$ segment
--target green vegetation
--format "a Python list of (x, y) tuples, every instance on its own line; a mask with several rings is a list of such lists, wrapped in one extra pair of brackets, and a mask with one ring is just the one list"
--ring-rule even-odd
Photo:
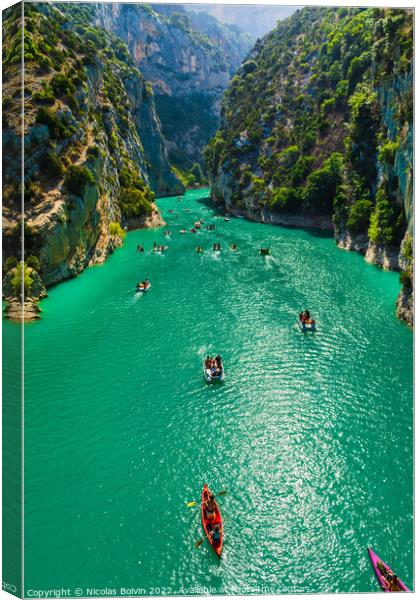
[(38, 109), (35, 122), (48, 126), (49, 132), (52, 139), (58, 139), (70, 137), (76, 130), (75, 127), (69, 124), (64, 116), (57, 116), (57, 113), (53, 109), (42, 106)]
[(19, 262), (14, 269), (13, 275), (11, 281), (15, 296), (18, 297), (21, 293), (23, 285), (24, 293), (25, 298), (30, 292), (31, 287), (33, 283), (33, 278), (28, 267), (25, 263)]
[(341, 174), (343, 162), (343, 157), (338, 153), (333, 153), (324, 163), (322, 168), (312, 171), (308, 177), (307, 182), (303, 190), (302, 196), (304, 204), (308, 211), (313, 213), (332, 214), (333, 203), (339, 186), (341, 182)]
[[(223, 124), (206, 148), (205, 155), (210, 180), (227, 181), (226, 187), (231, 191), (230, 201), (241, 208), (246, 197), (259, 211), (266, 204), (272, 211), (330, 215), (338, 229), (366, 235), (376, 243), (398, 245), (402, 240), (405, 226), (395, 156), (402, 144), (407, 144), (412, 108), (411, 88), (407, 74), (412, 70), (413, 44), (413, 12), (405, 9), (355, 8), (314, 8), (306, 7), (282, 22), (262, 40), (258, 41), (250, 59), (245, 61), (232, 79), (222, 103)], [(395, 95), (395, 99), (386, 97), (384, 85)]]
[(412, 288), (413, 283), (412, 280), (412, 275), (410, 271), (404, 270), (402, 271), (401, 271), (399, 279), (402, 286), (406, 288)]
[(401, 212), (397, 214), (395, 209), (383, 189), (377, 191), (375, 208), (370, 219), (370, 224), (368, 232), (369, 238), (375, 243), (391, 245), (397, 244), (398, 240), (398, 231), (401, 227), (401, 221), (402, 217)]
[(109, 231), (110, 235), (117, 236), (124, 240), (126, 233), (125, 231), (118, 222), (111, 222), (109, 226)]
[(147, 184), (143, 181), (135, 167), (132, 163), (127, 162), (120, 172), (119, 177), (120, 186), (119, 203), (122, 214), (125, 219), (129, 219), (148, 216), (153, 213), (153, 206), (154, 196)]
[(349, 231), (355, 234), (366, 232), (370, 222), (370, 217), (372, 210), (372, 202), (368, 199), (359, 199), (351, 206), (346, 224)]
[(31, 268), (39, 272), (41, 268), (41, 264), (39, 259), (35, 256), (32, 255), (27, 257), (26, 262), (27, 267)]
[(46, 153), (44, 160), (42, 164), (42, 169), (43, 173), (49, 177), (60, 178), (64, 175), (65, 169), (61, 158), (51, 150)]
[(6, 273), (17, 266), (18, 262), (17, 258), (10, 256), (5, 262), (3, 268), (4, 273)]
[(66, 175), (64, 179), (64, 184), (67, 190), (71, 193), (77, 196), (81, 196), (84, 191), (86, 186), (95, 184), (95, 179), (93, 175), (89, 169), (85, 166), (71, 165), (68, 169)]
[(204, 185), (208, 182), (207, 181), (202, 171), (201, 165), (198, 163), (194, 163), (190, 170), (183, 170), (174, 166), (172, 168), (173, 172), (186, 188), (190, 188), (195, 186)]
[(386, 164), (393, 165), (395, 160), (395, 154), (399, 147), (399, 140), (394, 141), (388, 140), (379, 148), (379, 153), (378, 158), (381, 163)]

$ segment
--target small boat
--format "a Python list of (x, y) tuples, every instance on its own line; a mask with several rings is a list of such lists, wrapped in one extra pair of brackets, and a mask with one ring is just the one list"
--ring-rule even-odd
[[(202, 523), (205, 534), (210, 545), (218, 558), (220, 558), (223, 545), (223, 523), (219, 507), (215, 499), (214, 501), (215, 507), (215, 516), (213, 520), (209, 520), (206, 513), (206, 503), (211, 494), (211, 492), (206, 484), (205, 484), (202, 491), (202, 505), (201, 507)], [(213, 542), (211, 532), (216, 524), (220, 526), (220, 541), (216, 542)]]
[(185, 229), (181, 229), (180, 232), (182, 234), (184, 234), (188, 231)]
[(201, 222), (199, 221), (195, 223), (194, 226), (195, 229), (201, 229)]
[[(374, 571), (379, 583), (381, 586), (384, 592), (398, 591), (403, 592), (408, 592), (410, 591), (405, 585), (395, 574), (390, 567), (375, 554), (371, 548), (367, 548), (372, 565)], [(393, 585), (394, 576), (396, 579)], [(390, 588), (395, 586), (395, 590)]]
[(197, 232), (195, 228), (191, 228), (190, 231), (192, 233), (196, 233)]
[(213, 373), (211, 369), (206, 367), (206, 361), (204, 361), (203, 364), (203, 373), (205, 380), (209, 383), (220, 381), (224, 381), (224, 370), (223, 363), (221, 363), (221, 367), (220, 371), (216, 374), (217, 373)]
[(147, 282), (143, 282), (139, 284), (138, 284), (136, 289), (137, 293), (144, 293), (150, 290), (151, 286), (151, 284), (148, 280)]
[(229, 222), (232, 220), (228, 217), (225, 217), (224, 220), (225, 222)]
[(300, 318), (298, 321), (299, 327), (302, 332), (316, 331), (316, 325), (315, 320), (311, 319), (305, 321), (301, 321)]

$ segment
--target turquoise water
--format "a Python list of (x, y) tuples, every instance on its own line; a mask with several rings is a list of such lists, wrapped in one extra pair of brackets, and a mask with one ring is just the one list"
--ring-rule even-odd
[[(140, 594), (378, 591), (365, 547), (371, 545), (411, 588), (413, 584), (412, 367), (412, 332), (394, 316), (399, 276), (367, 264), (359, 255), (339, 250), (331, 237), (305, 231), (261, 225), (238, 219), (227, 222), (218, 217), (202, 190), (188, 193), (179, 203), (174, 197), (158, 201), (167, 224), (162, 230), (129, 232), (124, 245), (103, 265), (87, 269), (81, 276), (51, 289), (40, 322), (25, 326), (26, 384), (25, 417), (25, 590), (60, 588), (94, 588), (119, 595), (124, 587)], [(198, 499), (206, 481), (214, 492), (228, 490), (219, 500), (225, 526), (225, 545), (220, 563), (206, 543), (194, 548), (202, 535), (199, 508), (187, 508), (184, 503)], [(223, 384), (208, 386), (202, 377), (201, 360), (207, 353), (223, 355), (227, 377)], [(300, 309), (309, 307), (319, 324), (316, 334), (300, 334), (295, 318)], [(198, 217), (217, 225), (216, 231), (179, 235), (182, 226), (189, 228)], [(153, 288), (141, 297), (133, 294), (136, 282), (149, 276)], [(150, 252), (154, 240), (170, 245), (163, 255)], [(272, 257), (259, 257), (259, 246), (270, 246)], [(220, 255), (209, 251), (215, 240), (223, 245)], [(193, 251), (198, 243), (208, 251), (201, 256)], [(18, 329), (7, 322), (4, 330), (13, 335)], [(169, 228), (174, 235), (164, 242), (163, 230)], [(146, 254), (135, 252), (138, 243), (145, 244)], [(238, 244), (238, 253), (228, 251), (229, 242)]]

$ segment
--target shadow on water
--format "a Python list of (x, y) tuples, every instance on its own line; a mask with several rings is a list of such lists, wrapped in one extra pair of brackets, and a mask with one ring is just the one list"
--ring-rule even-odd
[(280, 228), (292, 231), (304, 231), (310, 235), (314, 237), (321, 238), (325, 238), (334, 239), (334, 231), (332, 230), (323, 229), (315, 227), (307, 227), (299, 225), (287, 225), (271, 223), (267, 223), (267, 225), (271, 225), (273, 227), (280, 227)]
[(213, 201), (210, 196), (202, 196), (204, 197), (195, 199), (197, 203), (201, 204), (207, 208), (213, 210), (215, 214), (219, 214), (224, 215), (226, 212), (223, 206), (221, 205), (215, 205)]
[(314, 228), (301, 228), (304, 230), (308, 233), (314, 237), (321, 238), (330, 238), (330, 239), (334, 238), (334, 232), (331, 230), (320, 229)]

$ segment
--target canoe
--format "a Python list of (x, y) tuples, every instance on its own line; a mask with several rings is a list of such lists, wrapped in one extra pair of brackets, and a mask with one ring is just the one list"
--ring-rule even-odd
[(142, 287), (141, 286), (137, 286), (137, 292), (139, 293), (143, 293), (149, 291), (151, 287), (151, 283), (149, 282), (146, 286)]
[[(386, 574), (390, 578), (395, 574), (392, 570), (379, 556), (375, 554), (371, 548), (367, 548), (368, 552), (372, 565), (374, 571), (379, 583), (382, 588), (383, 592), (390, 592), (392, 591), (388, 588)], [(409, 592), (409, 590), (401, 580), (399, 580), (399, 584), (401, 589), (399, 591), (405, 592)]]
[(217, 375), (213, 375), (210, 369), (206, 368), (205, 361), (203, 363), (203, 373), (205, 380), (209, 383), (213, 382), (222, 381), (224, 380), (224, 368), (222, 363), (221, 373)]
[(314, 319), (313, 321), (312, 319), (310, 324), (304, 323), (299, 320), (298, 321), (299, 327), (302, 332), (315, 331), (316, 331), (316, 325)]
[[(209, 521), (207, 517), (205, 507), (205, 503), (211, 493), (206, 483), (202, 491), (202, 505), (201, 507), (202, 523), (205, 534), (210, 545), (219, 559), (222, 551), (223, 543), (223, 524), (221, 515), (220, 510), (215, 499), (214, 501), (216, 508), (215, 513), (215, 517), (213, 521)], [(221, 528), (220, 542), (214, 543), (210, 535), (212, 528), (215, 524), (220, 524)]]

